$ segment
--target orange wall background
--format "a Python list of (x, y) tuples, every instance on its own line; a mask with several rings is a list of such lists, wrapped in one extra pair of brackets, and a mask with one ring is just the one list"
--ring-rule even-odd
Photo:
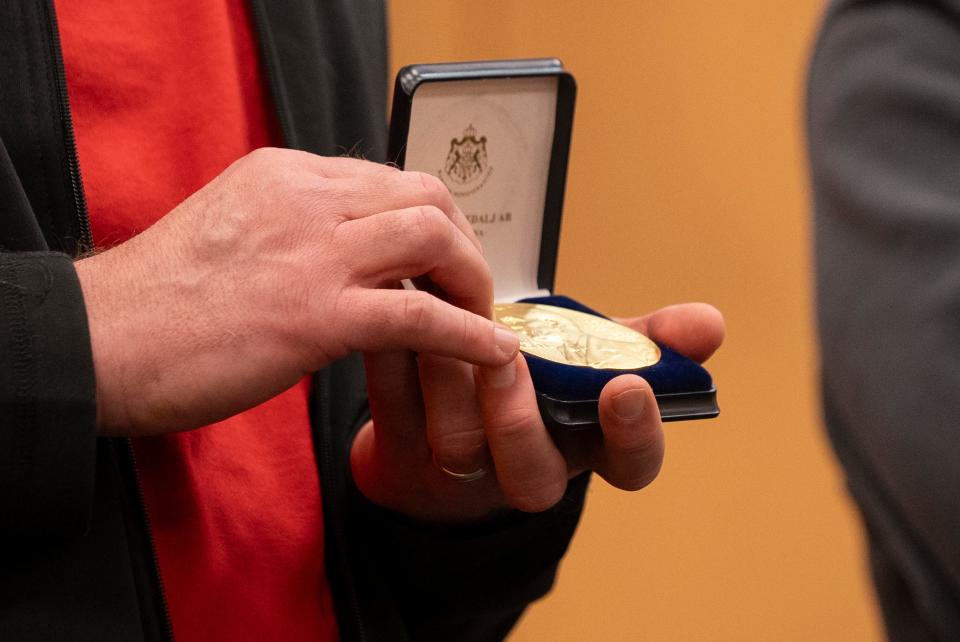
[(511, 642), (605, 640), (874, 640), (882, 636), (868, 581), (860, 527), (820, 427), (812, 314), (810, 225), (802, 124), (805, 69), (822, 6), (820, 1), (768, 2), (757, 0), (643, 2), (639, 0), (592, 2), (551, 0), (394, 0), (391, 5), (392, 64), (514, 57), (559, 56), (578, 79), (579, 93), (556, 288), (610, 314), (635, 314), (677, 301), (706, 300), (724, 310), (728, 325), (728, 343), (709, 364), (720, 391), (721, 419), (667, 426), (667, 459), (659, 480), (633, 495), (594, 481), (585, 516), (552, 594), (527, 612)]

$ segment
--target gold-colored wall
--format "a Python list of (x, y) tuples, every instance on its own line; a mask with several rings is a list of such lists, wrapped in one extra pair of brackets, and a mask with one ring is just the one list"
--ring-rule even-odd
[(582, 524), (551, 596), (528, 611), (511, 641), (725, 640), (872, 640), (882, 637), (868, 582), (860, 528), (820, 428), (812, 322), (809, 211), (802, 129), (802, 100), (807, 60), (822, 6), (820, 1), (729, 1), (394, 0), (390, 8), (393, 69), (408, 63), (558, 55), (579, 80), (579, 96), (556, 288), (610, 314), (631, 314), (683, 300), (709, 300), (724, 311), (728, 325), (728, 343), (709, 364), (720, 389), (723, 416), (715, 421), (667, 425), (667, 460), (660, 478), (646, 490), (628, 495), (595, 481)]

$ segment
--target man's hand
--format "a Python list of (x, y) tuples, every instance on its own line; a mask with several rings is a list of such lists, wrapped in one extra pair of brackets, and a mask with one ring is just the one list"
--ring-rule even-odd
[[(76, 263), (88, 313), (97, 385), (98, 423), (103, 434), (142, 435), (193, 428), (222, 419), (266, 400), (351, 350), (375, 351), (405, 349), (447, 356), (490, 367), (512, 362), (517, 353), (517, 338), (489, 321), (492, 281), (472, 231), (443, 185), (433, 177), (348, 158), (326, 158), (291, 150), (263, 149), (242, 158), (149, 229), (124, 244)], [(425, 293), (394, 289), (396, 281), (425, 275), (444, 291), (445, 301)]]
[[(658, 475), (664, 454), (664, 441), (658, 407), (648, 383), (634, 375), (623, 375), (609, 382), (599, 398), (602, 433), (569, 432), (552, 438), (542, 423), (526, 364), (521, 355), (504, 366), (475, 368), (456, 359), (422, 354), (416, 361), (407, 353), (368, 354), (366, 360), (373, 420), (358, 433), (351, 455), (353, 475), (360, 490), (374, 503), (426, 522), (462, 522), (481, 519), (504, 507), (533, 512), (548, 509), (562, 498), (570, 477), (591, 468), (616, 487), (634, 491), (650, 483)], [(710, 357), (723, 341), (724, 323), (720, 312), (707, 304), (687, 304), (668, 307), (644, 317), (620, 321), (700, 362)], [(465, 475), (485, 468), (489, 473), (476, 481), (460, 482), (441, 469)]]

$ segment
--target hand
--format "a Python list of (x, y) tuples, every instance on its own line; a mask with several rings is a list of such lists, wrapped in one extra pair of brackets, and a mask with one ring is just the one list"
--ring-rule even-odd
[[(367, 354), (368, 383), (373, 420), (358, 433), (351, 454), (352, 471), (358, 487), (372, 502), (420, 520), (434, 522), (462, 522), (481, 519), (505, 507), (534, 512), (548, 509), (563, 497), (569, 478), (591, 468), (617, 488), (634, 491), (647, 485), (658, 475), (665, 450), (658, 405), (648, 384), (636, 375), (623, 375), (609, 382), (601, 393), (599, 412), (603, 433), (589, 431), (558, 434), (555, 442), (542, 424), (525, 361), (521, 355), (505, 366), (476, 368), (451, 358), (422, 354), (416, 362), (409, 353)], [(700, 362), (710, 357), (723, 341), (724, 323), (720, 312), (707, 304), (687, 304), (668, 307), (644, 317), (620, 321)], [(474, 482), (456, 481), (440, 468), (464, 474), (486, 468), (490, 473)]]
[[(517, 340), (489, 320), (492, 279), (468, 224), (441, 183), (433, 177), (348, 158), (323, 158), (303, 152), (264, 148), (241, 159), (143, 233), (125, 243), (75, 264), (87, 306), (97, 385), (98, 423), (102, 434), (144, 435), (193, 428), (222, 419), (275, 396), (305, 376), (353, 350), (412, 349), (490, 366), (511, 362), (517, 353)], [(426, 275), (444, 291), (446, 302), (426, 293), (392, 289), (397, 280)]]

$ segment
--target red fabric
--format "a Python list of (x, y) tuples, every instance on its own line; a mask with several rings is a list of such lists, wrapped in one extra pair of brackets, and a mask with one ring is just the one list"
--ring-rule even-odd
[[(81, 168), (95, 242), (101, 249), (124, 241), (147, 227), (245, 153), (278, 140), (260, 74), (249, 16), (241, 1), (56, 0)], [(337, 631), (330, 593), (325, 576), (320, 488), (314, 460), (307, 412), (309, 381), (252, 410), (200, 430), (139, 441), (135, 446), (175, 634), (179, 642), (231, 640), (336, 640)]]

